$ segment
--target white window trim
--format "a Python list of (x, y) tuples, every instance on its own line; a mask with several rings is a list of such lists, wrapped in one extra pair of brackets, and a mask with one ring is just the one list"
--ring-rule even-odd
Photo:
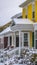
[[(30, 33), (28, 32), (23, 32), (23, 39), (24, 37), (24, 33), (27, 33), (28, 35), (28, 47), (30, 47)], [(24, 45), (24, 40), (23, 43)]]

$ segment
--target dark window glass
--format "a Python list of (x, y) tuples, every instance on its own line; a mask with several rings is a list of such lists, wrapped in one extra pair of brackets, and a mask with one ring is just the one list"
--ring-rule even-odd
[(19, 35), (16, 35), (16, 47), (19, 47)]
[(33, 19), (35, 16), (35, 12), (33, 12)]
[(15, 22), (13, 22), (12, 25), (13, 27), (15, 24)]
[(10, 35), (10, 45), (12, 45), (12, 37)]
[(35, 33), (35, 37), (36, 45), (36, 50), (37, 48), (37, 30)]
[(37, 65), (37, 61), (36, 60), (35, 65)]
[(27, 18), (27, 15), (24, 17)]
[(37, 48), (37, 39), (36, 41), (36, 50)]
[(4, 48), (7, 48), (8, 44), (8, 37), (4, 37)]
[(22, 18), (22, 16), (18, 16), (20, 17), (16, 17), (18, 18)]
[(28, 34), (26, 32), (24, 35), (24, 46), (28, 46)]

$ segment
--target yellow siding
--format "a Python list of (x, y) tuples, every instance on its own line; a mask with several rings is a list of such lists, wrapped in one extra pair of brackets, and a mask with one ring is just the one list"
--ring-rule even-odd
[(26, 9), (24, 8), (23, 7), (22, 16), (24, 19), (26, 14)]
[(32, 4), (28, 5), (28, 17), (31, 21), (32, 19)]
[(35, 1), (35, 20), (37, 23), (37, 1)]
[(32, 32), (30, 32), (30, 48), (32, 48)]

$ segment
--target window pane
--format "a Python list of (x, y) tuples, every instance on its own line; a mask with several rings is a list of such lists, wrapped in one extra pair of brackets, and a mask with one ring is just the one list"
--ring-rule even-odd
[(27, 18), (27, 15), (24, 17)]
[(19, 35), (16, 35), (16, 47), (19, 47)]
[(37, 39), (36, 41), (36, 50), (37, 48)]
[(35, 62), (35, 65), (37, 65), (37, 62)]
[(28, 46), (28, 42), (26, 42), (25, 41), (24, 46)]
[(28, 34), (26, 33), (24, 33), (24, 46), (28, 46)]
[(36, 32), (36, 35), (35, 36), (37, 40), (37, 30)]
[(35, 12), (33, 12), (33, 18), (35, 18)]
[(28, 38), (28, 34), (26, 33), (24, 33), (24, 38)]

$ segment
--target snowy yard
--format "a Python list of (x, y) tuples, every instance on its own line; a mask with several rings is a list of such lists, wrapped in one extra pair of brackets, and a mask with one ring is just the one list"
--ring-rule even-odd
[[(5, 49), (1, 50), (0, 51), (0, 65), (34, 65), (35, 63), (36, 61), (37, 63), (37, 49), (33, 49), (32, 47), (32, 49), (25, 47), (22, 48), (21, 46), (20, 51), (20, 56), (18, 52), (19, 52), (19, 48), (13, 49), (10, 48), (9, 50), (3, 50)], [(37, 65), (37, 64), (36, 63), (36, 65)]]

